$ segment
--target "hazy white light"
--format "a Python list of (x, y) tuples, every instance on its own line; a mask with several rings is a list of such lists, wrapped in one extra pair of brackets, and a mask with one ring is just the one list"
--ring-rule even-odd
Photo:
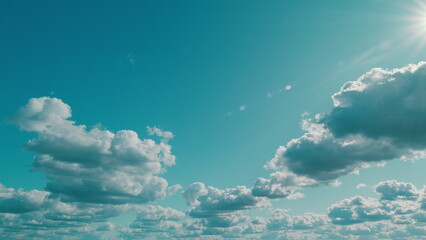
[(415, 5), (409, 6), (410, 16), (404, 17), (403, 16), (403, 20), (407, 21), (409, 25), (405, 28), (409, 31), (408, 34), (409, 34), (406, 38), (405, 45), (413, 45), (417, 47), (418, 52), (420, 52), (426, 44), (426, 0), (417, 0)]

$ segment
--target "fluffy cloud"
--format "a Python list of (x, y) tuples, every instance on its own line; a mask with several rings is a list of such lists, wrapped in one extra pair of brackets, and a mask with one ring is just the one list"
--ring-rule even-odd
[(394, 180), (388, 180), (390, 181), (386, 181), (382, 182), (375, 186), (375, 190), (376, 192), (381, 194), (381, 199), (386, 200), (393, 200), (400, 199), (415, 200), (419, 198), (421, 192), (411, 183), (402, 182), (398, 182)]
[(36, 211), (44, 207), (47, 201), (47, 198), (50, 194), (47, 192), (37, 190), (33, 190), (26, 192), (21, 189), (16, 190), (12, 188), (6, 188), (4, 185), (0, 184), (0, 213), (18, 213), (16, 214), (31, 212)]
[(393, 159), (414, 159), (426, 156), (423, 151), (426, 147), (426, 129), (424, 124), (426, 120), (424, 95), (426, 91), (426, 63), (422, 62), (416, 65), (410, 65), (400, 69), (386, 70), (378, 68), (372, 70), (355, 81), (346, 83), (337, 93), (333, 95), (334, 107), (328, 114), (318, 114), (313, 118), (304, 120), (301, 127), (307, 132), (299, 138), (293, 140), (278, 149), (275, 156), (265, 167), (271, 169), (284, 169), (297, 175), (327, 183), (335, 180), (341, 176), (357, 171), (361, 168), (382, 164)]
[(194, 182), (196, 183), (192, 183), (183, 193), (182, 191), (182, 195), (186, 200), (188, 205), (198, 205), (199, 203), (198, 198), (201, 196), (207, 195), (208, 193), (208, 191), (205, 186), (204, 183), (200, 182)]
[[(135, 131), (127, 130), (122, 130), (115, 133), (96, 127), (89, 130), (83, 125), (78, 125), (69, 119), (71, 115), (71, 107), (56, 98), (43, 97), (30, 99), (27, 105), (21, 108), (11, 120), (23, 130), (38, 133), (38, 137), (29, 141), (25, 148), (38, 154), (33, 165), (34, 170), (44, 172), (51, 181), (46, 186), (46, 190), (52, 193), (52, 197), (58, 197), (66, 201), (72, 201), (94, 203), (111, 203), (115, 204), (128, 203), (146, 203), (165, 196), (168, 184), (166, 180), (155, 175), (165, 172), (165, 167), (175, 165), (175, 156), (171, 154), (171, 146), (164, 141), (157, 143), (150, 139), (140, 139)], [(151, 133), (158, 134), (167, 139), (172, 137), (171, 132), (163, 132), (156, 128), (149, 128)]]
[(105, 229), (100, 232), (99, 228), (107, 226), (113, 226), (108, 221), (122, 213), (125, 210), (119, 206), (109, 206), (97, 204), (77, 203), (65, 203), (58, 200), (49, 198), (50, 193), (36, 190), (24, 191), (20, 189), (6, 188), (0, 184), (0, 238), (5, 239), (56, 239), (71, 238), (77, 234), (80, 238), (86, 237), (97, 238), (107, 232)]
[(275, 210), (274, 214), (268, 219), (266, 225), (268, 230), (302, 230), (311, 229), (323, 226), (327, 224), (328, 222), (327, 216), (313, 213), (306, 213), (302, 215), (295, 216), (291, 216), (286, 213), (286, 211)]
[(169, 239), (178, 236), (185, 235), (184, 230), (183, 222), (185, 219), (186, 215), (183, 213), (174, 209), (161, 207), (162, 206), (153, 206), (149, 206), (137, 207), (133, 208), (136, 212), (136, 218), (133, 222), (128, 228), (121, 230), (121, 235), (127, 239), (134, 239), (159, 238), (165, 238)]
[[(411, 239), (418, 239), (423, 236), (426, 222), (425, 211), (421, 209), (421, 197), (416, 199), (398, 198), (387, 200), (380, 198), (368, 198), (357, 196), (340, 201), (330, 206), (328, 215), (312, 213), (307, 213), (300, 215), (292, 215), (286, 210), (278, 209), (272, 210), (271, 216), (266, 218), (258, 217), (252, 218), (242, 215), (255, 204), (243, 199), (249, 196), (250, 189), (242, 187), (221, 190), (206, 186), (200, 182), (191, 186), (185, 196), (191, 196), (191, 209), (186, 214), (174, 209), (157, 206), (143, 206), (138, 204), (114, 205), (79, 203), (65, 203), (54, 199), (44, 198), (44, 204), (37, 210), (24, 213), (0, 213), (0, 226), (2, 230), (0, 237), (8, 239), (24, 238), (39, 239), (67, 239), (74, 236), (80, 239), (98, 239), (102, 237), (113, 239), (222, 239), (226, 238), (249, 239)], [(131, 212), (136, 214), (136, 219), (127, 227), (116, 227), (108, 221), (123, 212)], [(381, 186), (385, 183), (393, 182), (397, 186), (408, 184), (392, 180), (383, 182), (375, 186)], [(19, 191), (9, 188), (7, 192), (10, 199), (10, 193)], [(270, 208), (264, 208), (265, 214), (269, 215)], [(195, 216), (190, 215), (195, 213), (203, 215)], [(262, 205), (261, 201), (253, 206)]]
[(217, 227), (226, 228), (234, 226), (244, 221), (248, 218), (241, 214), (241, 211), (249, 209), (258, 206), (266, 205), (265, 199), (253, 196), (251, 190), (243, 186), (239, 186), (235, 188), (230, 188), (223, 190), (218, 189), (210, 186), (206, 187), (203, 183), (193, 183), (181, 194), (186, 198), (187, 202), (193, 207), (189, 211), (189, 216), (201, 219), (204, 225), (210, 227)]
[(400, 182), (392, 180), (377, 183), (375, 191), (381, 195), (381, 199), (371, 198), (366, 198), (359, 196), (343, 200), (330, 206), (328, 215), (333, 224), (344, 225), (351, 225), (360, 223), (387, 220), (391, 221), (396, 224), (403, 224), (422, 223), (424, 218), (424, 210), (421, 209), (421, 200), (418, 193), (419, 191), (412, 183)]
[(334, 224), (348, 225), (351, 224), (360, 223), (368, 221), (378, 221), (387, 219), (391, 219), (390, 213), (380, 208), (380, 202), (373, 198), (364, 198), (360, 196), (357, 196), (352, 198), (343, 200), (333, 205), (329, 209), (329, 213), (328, 215)]
[(305, 120), (302, 128), (308, 132), (301, 137), (293, 140), (284, 147), (280, 147), (277, 151), (276, 156), (267, 164), (267, 168), (274, 169), (284, 168), (297, 175), (303, 176), (321, 182), (330, 182), (334, 181), (339, 177), (355, 171), (360, 168), (379, 164), (384, 161), (398, 158), (406, 154), (411, 153), (395, 147), (387, 141), (383, 140), (379, 141), (366, 138), (359, 136), (353, 136), (342, 139), (335, 138), (324, 126), (324, 124), (315, 123), (314, 120)]
[(265, 197), (273, 199), (286, 197), (291, 198), (295, 196), (297, 197), (300, 193), (296, 194), (295, 191), (302, 187), (311, 186), (316, 184), (315, 180), (307, 178), (303, 176), (298, 176), (290, 172), (275, 172), (270, 175), (270, 179), (258, 178), (253, 187), (252, 192), (253, 196)]
[(336, 137), (341, 137), (356, 134), (360, 134), (371, 139), (389, 138), (395, 145), (402, 146), (408, 146), (411, 148), (424, 149), (426, 142), (426, 126), (424, 123), (426, 120), (426, 104), (424, 100), (426, 89), (426, 62), (421, 62), (418, 64), (412, 64), (399, 69), (387, 70), (379, 68), (373, 69), (355, 81), (346, 83), (337, 93), (333, 95), (334, 106), (333, 110), (322, 119), (322, 120)]

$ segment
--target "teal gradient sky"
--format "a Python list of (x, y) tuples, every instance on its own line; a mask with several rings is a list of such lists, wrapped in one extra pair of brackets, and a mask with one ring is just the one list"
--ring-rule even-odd
[[(223, 189), (240, 185), (251, 186), (258, 177), (267, 177), (271, 172), (262, 166), (273, 157), (277, 147), (304, 134), (300, 126), (303, 113), (328, 112), (333, 106), (331, 97), (346, 81), (353, 81), (372, 68), (394, 68), (426, 60), (426, 56), (419, 39), (410, 42), (412, 23), (404, 18), (411, 15), (414, 1), (378, 0), (346, 1), (335, 0), (319, 1), (171, 1), (18, 1), (0, 2), (0, 96), (0, 115), (3, 121), (0, 126), (0, 183), (12, 188), (43, 189), (47, 180), (43, 173), (29, 171), (34, 154), (21, 147), (36, 134), (21, 131), (7, 120), (30, 98), (48, 96), (61, 99), (72, 107), (72, 120), (90, 127), (99, 124), (113, 132), (123, 129), (135, 130), (142, 138), (148, 137), (145, 126), (155, 126), (172, 132), (175, 136), (170, 142), (177, 163), (162, 175), (171, 185), (180, 184), (185, 190), (193, 181)], [(371, 186), (381, 181), (391, 179), (411, 182), (420, 188), (425, 182), (424, 171), (426, 164), (423, 159), (415, 162), (392, 161), (384, 167), (361, 169), (360, 174), (340, 177), (341, 187), (322, 186), (300, 190), (307, 196), (296, 201), (284, 199), (272, 202), (274, 207), (291, 209), (291, 215), (312, 211), (325, 214), (328, 206), (338, 200), (358, 194), (374, 196)], [(187, 209), (184, 198), (177, 194), (156, 203), (183, 211)], [(356, 189), (358, 183), (365, 183), (368, 188)], [(290, 84), (291, 90), (283, 90)]]

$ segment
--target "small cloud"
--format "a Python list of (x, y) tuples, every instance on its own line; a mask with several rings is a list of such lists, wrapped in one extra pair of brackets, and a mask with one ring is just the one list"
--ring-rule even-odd
[(288, 91), (292, 89), (292, 86), (290, 85), (286, 85), (285, 87), (279, 90), (279, 92)]
[(310, 113), (306, 111), (304, 111), (301, 115), (302, 118), (306, 118), (306, 117), (310, 116)]
[(164, 131), (156, 127), (151, 127), (147, 126), (147, 131), (150, 136), (155, 135), (161, 138), (163, 142), (167, 142), (174, 137), (173, 133), (169, 131)]
[(243, 111), (247, 110), (247, 105), (244, 104), (244, 105), (239, 106), (238, 109), (239, 110), (233, 110), (229, 111), (221, 117), (223, 119), (231, 117), (236, 114), (238, 114), (238, 111), (240, 112), (244, 112)]
[(287, 199), (292, 200), (301, 199), (299, 198), (303, 198), (306, 196), (302, 193), (300, 192), (296, 192), (292, 194), (287, 197)]
[(361, 183), (357, 185), (356, 188), (357, 189), (363, 188), (366, 187), (366, 184)]
[(292, 89), (292, 86), (291, 85), (287, 85), (283, 87), (284, 88), (279, 89), (276, 91), (271, 91), (266, 93), (266, 97), (268, 98), (272, 98), (279, 94), (283, 92), (288, 91)]
[(395, 180), (390, 180), (382, 182), (381, 182), (375, 186), (375, 191), (381, 195), (381, 199), (384, 200), (393, 200), (400, 199), (411, 200), (415, 200), (422, 196), (422, 190), (415, 188), (417, 187), (413, 184), (408, 182), (399, 182)]
[(178, 184), (172, 186), (169, 186), (167, 189), (167, 195), (170, 196), (175, 195), (181, 188), (182, 190), (182, 186)]
[(134, 54), (133, 53), (129, 53), (127, 56), (127, 58), (129, 62), (133, 68), (135, 67), (136, 59)]
[(340, 181), (336, 180), (333, 181), (329, 184), (334, 187), (340, 187), (342, 184)]

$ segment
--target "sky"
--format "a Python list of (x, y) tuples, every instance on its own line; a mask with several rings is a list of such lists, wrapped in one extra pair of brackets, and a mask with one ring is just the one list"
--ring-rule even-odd
[(426, 2), (421, 0), (293, 1), (23, 1), (0, 2), (0, 84), (0, 132), (0, 238), (11, 239), (383, 239), (426, 239), (426, 200), (424, 171), (426, 167), (426, 62), (426, 14)]

